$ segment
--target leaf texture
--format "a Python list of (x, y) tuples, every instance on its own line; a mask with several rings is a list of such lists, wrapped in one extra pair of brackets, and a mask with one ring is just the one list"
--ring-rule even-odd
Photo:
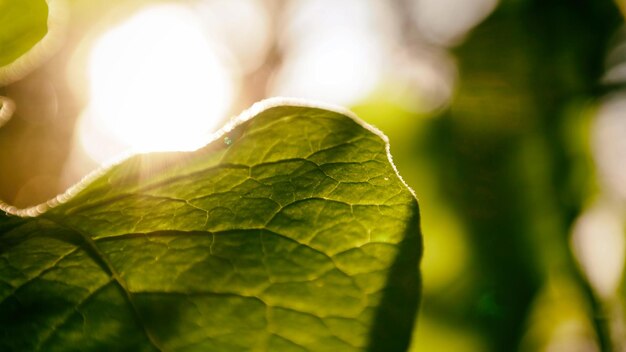
[(382, 135), (345, 112), (272, 101), (252, 109), (211, 142), (195, 152), (136, 155), (102, 171), (60, 198), (64, 201), (43, 212), (43, 206), (20, 211), (4, 205), (6, 215), (0, 211), (0, 351), (103, 351), (107, 350), (164, 351), (403, 351), (408, 346), (419, 298), (421, 241), (417, 200), (397, 174), (389, 158), (387, 142)]

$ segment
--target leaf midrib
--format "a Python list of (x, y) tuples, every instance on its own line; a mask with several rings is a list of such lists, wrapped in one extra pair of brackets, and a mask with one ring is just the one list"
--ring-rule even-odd
[(87, 251), (91, 254), (100, 266), (113, 280), (121, 289), (124, 293), (124, 298), (131, 307), (136, 320), (152, 346), (159, 351), (164, 351), (164, 348), (158, 343), (153, 335), (148, 328), (144, 318), (139, 311), (132, 293), (128, 288), (127, 284), (105, 254), (101, 251), (91, 236), (79, 229), (75, 228), (71, 225), (65, 224), (59, 221), (52, 216), (45, 214), (40, 215), (40, 216), (54, 223), (58, 226), (78, 235), (82, 239)]

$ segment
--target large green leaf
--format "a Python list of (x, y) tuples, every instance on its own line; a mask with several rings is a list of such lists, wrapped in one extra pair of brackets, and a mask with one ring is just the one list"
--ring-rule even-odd
[(45, 0), (0, 0), (0, 67), (8, 65), (27, 52), (46, 35), (47, 30), (48, 7)]
[(419, 297), (418, 263), (422, 251), (417, 200), (396, 173), (389, 158), (386, 141), (382, 135), (345, 113), (295, 105), (274, 104), (245, 115), (221, 136), (197, 152), (138, 155), (104, 171), (60, 198), (70, 198), (44, 212), (43, 206), (21, 211), (5, 207), (9, 215), (0, 214), (0, 351), (50, 350), (277, 351), (401, 351), (408, 345)]

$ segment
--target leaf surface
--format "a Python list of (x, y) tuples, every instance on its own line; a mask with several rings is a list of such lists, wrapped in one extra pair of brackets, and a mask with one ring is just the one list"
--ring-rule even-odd
[(419, 298), (418, 262), (422, 252), (417, 200), (397, 174), (389, 158), (385, 138), (348, 114), (304, 106), (272, 104), (242, 117), (213, 142), (195, 152), (136, 155), (91, 177), (91, 181), (69, 191), (66, 201), (36, 215), (43, 207), (20, 211), (5, 206), (8, 215), (0, 214), (0, 351), (42, 350), (225, 351), (402, 351), (408, 346)]

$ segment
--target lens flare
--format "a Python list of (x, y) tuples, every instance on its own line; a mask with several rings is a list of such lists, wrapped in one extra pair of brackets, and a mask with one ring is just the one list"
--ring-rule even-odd
[(82, 117), (80, 134), (83, 147), (92, 158), (102, 162), (113, 157), (121, 150), (144, 151), (193, 150), (205, 143), (209, 135), (226, 113), (233, 99), (233, 82), (228, 68), (219, 59), (215, 45), (211, 43), (194, 13), (183, 6), (170, 4), (146, 8), (101, 36), (94, 45), (89, 60), (90, 102)]

